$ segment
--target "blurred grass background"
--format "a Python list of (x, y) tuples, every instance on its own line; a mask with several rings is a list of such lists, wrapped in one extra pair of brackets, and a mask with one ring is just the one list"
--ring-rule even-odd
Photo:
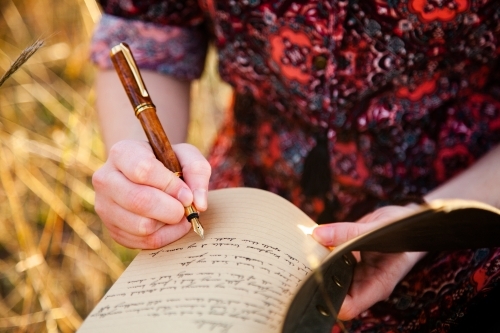
[[(93, 28), (100, 16), (100, 11), (94, 0), (0, 0), (0, 76), (5, 72), (25, 47), (40, 38), (45, 40), (45, 45), (0, 88), (0, 332), (74, 332), (134, 256), (136, 251), (125, 249), (112, 241), (94, 211), (94, 194), (91, 182), (92, 173), (105, 161), (104, 148), (99, 136), (97, 123), (93, 108), (94, 95), (93, 84), (94, 69), (88, 60), (88, 47)], [(206, 153), (227, 106), (230, 89), (219, 81), (216, 74), (215, 55), (211, 52), (204, 77), (193, 85), (191, 123), (189, 141)]]

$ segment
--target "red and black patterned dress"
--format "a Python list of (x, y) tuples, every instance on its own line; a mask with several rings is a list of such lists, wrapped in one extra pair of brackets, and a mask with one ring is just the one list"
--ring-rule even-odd
[[(234, 112), (222, 128), (209, 157), (213, 169), (211, 188), (242, 186), (258, 187), (281, 194), (318, 221), (353, 221), (378, 206), (424, 195), (472, 164), (500, 141), (500, 2), (492, 0), (275, 0), (191, 0), (183, 1), (155, 0), (101, 0), (105, 13), (94, 35), (92, 57), (101, 68), (112, 67), (108, 57), (109, 47), (125, 40), (132, 48), (140, 66), (182, 79), (195, 79), (202, 73), (208, 41), (212, 41), (218, 49), (220, 76), (235, 88)], [(346, 325), (351, 332), (448, 332), (465, 328), (483, 305), (500, 303), (496, 290), (500, 274), (500, 249), (483, 249), (429, 255), (399, 284), (389, 299), (377, 304)]]

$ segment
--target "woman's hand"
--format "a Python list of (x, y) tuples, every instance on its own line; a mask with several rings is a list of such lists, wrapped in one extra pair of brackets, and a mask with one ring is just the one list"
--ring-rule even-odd
[(173, 148), (182, 167), (184, 182), (163, 166), (161, 162), (157, 160), (147, 142), (125, 140), (117, 143), (110, 150), (107, 162), (93, 175), (93, 183), (96, 193), (95, 209), (108, 229), (114, 240), (123, 245), (130, 248), (151, 249), (158, 248), (174, 241), (186, 234), (191, 226), (184, 216), (184, 207), (193, 204), (200, 212), (207, 209), (207, 191), (211, 169), (209, 163), (195, 147), (187, 144), (174, 145)]
[[(391, 253), (362, 252), (355, 254), (358, 261), (354, 272), (353, 281), (339, 313), (338, 318), (342, 320), (349, 320), (363, 312), (377, 302), (386, 299), (391, 293), (397, 284), (426, 253), (419, 252)], [(365, 216), (356, 223), (336, 223), (318, 226), (313, 233), (313, 237), (325, 246), (337, 246), (364, 233), (374, 229), (395, 219), (411, 213), (416, 209), (409, 206), (405, 207), (397, 206), (385, 206)]]

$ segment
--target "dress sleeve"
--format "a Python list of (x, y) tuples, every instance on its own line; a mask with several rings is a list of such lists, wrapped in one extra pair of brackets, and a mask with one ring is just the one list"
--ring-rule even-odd
[(103, 15), (94, 32), (91, 44), (91, 60), (101, 69), (113, 68), (109, 55), (110, 49), (121, 42), (127, 43), (131, 48), (137, 63), (140, 68), (152, 70), (184, 80), (191, 80), (199, 77), (203, 71), (208, 41), (208, 34), (203, 21), (203, 14), (196, 0), (179, 1), (163, 0), (102, 0)]

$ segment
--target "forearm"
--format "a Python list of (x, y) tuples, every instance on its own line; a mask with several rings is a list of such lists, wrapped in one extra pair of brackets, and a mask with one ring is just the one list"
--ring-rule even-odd
[(498, 145), (469, 168), (440, 186), (425, 196), (425, 200), (429, 201), (437, 199), (454, 198), (466, 199), (480, 201), (491, 205), (500, 208), (500, 145)]
[[(116, 73), (112, 70), (99, 71), (96, 80), (97, 100), (96, 104), (102, 135), (107, 151), (117, 142), (126, 139), (147, 140), (140, 123), (136, 118), (128, 99)], [(182, 81), (152, 71), (142, 70), (141, 74), (148, 90), (157, 109), (158, 116), (172, 144), (186, 141), (187, 129), (189, 121), (189, 105), (190, 83), (186, 81)]]

